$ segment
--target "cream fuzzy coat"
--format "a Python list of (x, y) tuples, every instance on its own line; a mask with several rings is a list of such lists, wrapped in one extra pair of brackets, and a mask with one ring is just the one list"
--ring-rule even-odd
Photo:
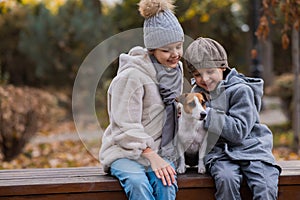
[[(127, 158), (135, 160), (144, 165), (149, 165), (148, 161), (141, 157), (142, 151), (147, 147), (151, 147), (154, 151), (158, 151), (161, 141), (161, 137), (164, 115), (164, 105), (161, 98), (157, 84), (156, 73), (155, 69), (149, 57), (147, 50), (140, 47), (135, 47), (127, 54), (120, 54), (118, 74), (113, 80), (108, 90), (108, 111), (110, 120), (110, 124), (105, 131), (102, 140), (102, 145), (99, 153), (100, 161), (107, 173), (112, 162), (120, 158)], [(180, 62), (181, 70), (182, 66)]]

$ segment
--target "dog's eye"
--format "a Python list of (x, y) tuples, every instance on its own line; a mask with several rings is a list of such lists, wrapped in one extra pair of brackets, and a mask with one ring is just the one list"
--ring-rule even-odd
[(191, 102), (189, 102), (188, 105), (192, 107), (195, 107), (196, 105), (197, 104), (193, 101)]

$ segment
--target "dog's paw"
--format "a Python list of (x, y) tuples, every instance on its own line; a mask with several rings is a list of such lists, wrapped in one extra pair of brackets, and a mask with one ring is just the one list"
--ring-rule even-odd
[(199, 161), (198, 166), (198, 173), (203, 174), (207, 173), (206, 172), (206, 169), (204, 164), (203, 161)]
[(206, 172), (206, 168), (204, 167), (198, 167), (198, 173), (201, 174), (205, 174)]
[(186, 172), (186, 167), (184, 166), (178, 166), (177, 171), (176, 169), (177, 173), (182, 174)]

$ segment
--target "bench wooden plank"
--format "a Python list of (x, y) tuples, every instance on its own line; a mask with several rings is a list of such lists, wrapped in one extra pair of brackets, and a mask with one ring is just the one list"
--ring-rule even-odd
[[(41, 199), (45, 200), (60, 199), (107, 199), (126, 199), (125, 195), (117, 179), (107, 175), (102, 171), (100, 167), (82, 167), (80, 168), (61, 168), (39, 169), (9, 170), (0, 170), (0, 200), (5, 199), (17, 200), (18, 199)], [(178, 181), (179, 191), (177, 195), (177, 199), (196, 199), (204, 196), (206, 200), (213, 199), (215, 191), (213, 179), (208, 175), (203, 175), (197, 174), (195, 169), (190, 169), (188, 173), (178, 176)], [(300, 161), (280, 161), (278, 163), (283, 169), (279, 182), (279, 199), (300, 199)], [(241, 190), (243, 200), (251, 199), (251, 192), (245, 183)]]
[(0, 200), (29, 200), (27, 199), (34, 200), (127, 200), (127, 199), (124, 192), (123, 191), (120, 191), (116, 192), (111, 192), (91, 193), (75, 193), (57, 194), (41, 195), (21, 196), (17, 196), (1, 197), (0, 195)]

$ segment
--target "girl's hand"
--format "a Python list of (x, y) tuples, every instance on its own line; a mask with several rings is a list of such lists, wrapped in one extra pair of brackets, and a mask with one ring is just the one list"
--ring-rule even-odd
[(157, 177), (162, 180), (163, 185), (167, 185), (168, 184), (170, 186), (177, 181), (175, 179), (176, 172), (174, 168), (167, 162), (162, 158), (155, 152), (152, 149), (148, 148), (144, 150), (142, 155), (150, 161), (152, 169), (153, 169)]

